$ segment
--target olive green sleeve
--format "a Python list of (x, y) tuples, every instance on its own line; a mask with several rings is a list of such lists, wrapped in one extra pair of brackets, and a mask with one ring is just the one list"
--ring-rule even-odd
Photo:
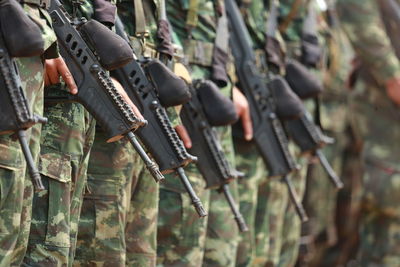
[(400, 77), (400, 63), (391, 44), (390, 40), (385, 30), (381, 17), (378, 5), (376, 0), (338, 0), (337, 6), (338, 12), (343, 28), (347, 34), (357, 54), (361, 59), (365, 65), (374, 70), (372, 74), (378, 83), (384, 85), (388, 79), (395, 77)]

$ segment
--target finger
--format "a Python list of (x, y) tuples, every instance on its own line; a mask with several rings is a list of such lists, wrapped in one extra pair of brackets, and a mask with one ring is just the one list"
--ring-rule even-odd
[(245, 108), (243, 112), (241, 117), (242, 125), (244, 132), (244, 134), (245, 140), (250, 141), (253, 137), (253, 129), (252, 122), (250, 114), (249, 108)]
[(177, 132), (184, 144), (185, 148), (190, 149), (192, 146), (192, 142), (190, 137), (186, 129), (183, 125), (179, 125), (175, 127), (176, 132)]
[(46, 64), (46, 72), (48, 76), (50, 84), (56, 84), (60, 82), (59, 75), (58, 71), (57, 70), (56, 66), (54, 62), (54, 60), (48, 60)]
[(122, 97), (128, 104), (130, 106), (132, 110), (138, 118), (143, 120), (144, 118), (140, 111), (137, 107), (132, 101), (122, 86), (116, 79), (111, 77), (111, 79), (114, 85)]
[(72, 94), (76, 94), (78, 93), (78, 89), (73, 77), (67, 66), (62, 58), (61, 57), (57, 59), (57, 68), (59, 73), (62, 77), (65, 83), (70, 90), (71, 95)]
[(50, 84), (50, 80), (47, 74), (47, 72), (45, 72), (44, 77), (44, 82), (45, 86), (49, 86)]

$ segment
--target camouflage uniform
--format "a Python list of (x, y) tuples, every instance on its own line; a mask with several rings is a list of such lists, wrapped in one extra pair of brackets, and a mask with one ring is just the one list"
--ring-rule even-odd
[[(285, 184), (278, 178), (268, 179), (268, 171), (262, 159), (256, 151), (254, 145), (238, 140), (234, 142), (237, 154), (236, 158), (238, 165), (238, 169), (247, 173), (247, 177), (239, 181), (240, 203), (241, 210), (250, 225), (250, 233), (243, 235), (239, 247), (237, 254), (237, 266), (260, 266), (269, 265), (273, 266), (278, 265), (283, 244), (283, 238), (288, 233), (292, 233), (295, 245), (299, 235), (298, 231), (300, 223), (294, 212), (294, 208), (289, 200), (288, 192)], [(268, 70), (265, 51), (264, 49), (266, 41), (265, 37), (266, 29), (265, 25), (268, 18), (268, 7), (264, 1), (253, 0), (251, 1), (241, 1), (241, 7), (244, 19), (252, 38), (254, 50), (256, 55), (256, 63), (261, 70), (266, 74)], [(301, 189), (298, 174), (294, 174), (290, 177), (298, 190)], [(287, 223), (295, 230), (284, 228), (286, 220), (291, 220)], [(280, 40), (278, 32), (276, 38)]]
[[(256, 254), (256, 248), (261, 245), (264, 246), (263, 252), (268, 250), (269, 242), (262, 242), (268, 240), (268, 232), (267, 230), (268, 220), (265, 220), (266, 208), (266, 203), (259, 202), (258, 195), (259, 191), (268, 185), (268, 172), (262, 158), (260, 157), (254, 144), (245, 141), (238, 138), (234, 139), (237, 168), (241, 172), (245, 173), (245, 177), (239, 179), (238, 184), (240, 203), (240, 209), (249, 227), (249, 231), (241, 235), (236, 258), (236, 266), (247, 266), (258, 265), (259, 260), (255, 260)], [(261, 69), (266, 72), (267, 70), (265, 53), (263, 49), (265, 42), (265, 23), (267, 15), (267, 11), (263, 1), (253, 0), (251, 1), (240, 1), (240, 5), (244, 20), (251, 36), (257, 60), (256, 65)], [(256, 239), (261, 241), (258, 245)]]
[[(342, 21), (342, 25), (354, 47), (357, 55), (361, 61), (360, 78), (352, 92), (350, 110), (352, 126), (362, 138), (363, 142), (362, 152), (363, 174), (363, 185), (362, 212), (360, 235), (360, 266), (397, 266), (400, 262), (400, 242), (399, 238), (400, 222), (400, 211), (397, 205), (399, 193), (399, 144), (398, 107), (393, 104), (387, 95), (385, 89), (386, 82), (391, 78), (400, 77), (399, 47), (400, 41), (397, 34), (400, 23), (394, 8), (389, 5), (390, 1), (376, 1), (372, 0), (360, 2), (351, 0), (345, 1), (339, 0), (338, 5), (338, 12)], [(394, 1), (394, 5), (399, 5), (399, 1)], [(358, 30), (362, 27), (363, 31)]]
[[(347, 38), (340, 28), (333, 1), (327, 1), (328, 9), (325, 13), (325, 19), (320, 12), (318, 28), (321, 46), (325, 47), (322, 63), (318, 67), (318, 72), (323, 80), (324, 90), (320, 97), (320, 120), (325, 134), (335, 139), (334, 144), (323, 147), (323, 152), (337, 174), (343, 180), (345, 188), (339, 191), (339, 196), (336, 189), (329, 180), (326, 173), (319, 162), (309, 162), (307, 177), (307, 188), (304, 203), (310, 219), (304, 226), (304, 241), (308, 248), (304, 259), (305, 263), (315, 267), (322, 264), (331, 265), (330, 261), (337, 257), (336, 253), (330, 257), (326, 255), (327, 250), (338, 242), (338, 232), (335, 217), (337, 209), (343, 209), (343, 204), (337, 207), (337, 197), (340, 196), (342, 200), (349, 201), (348, 192), (356, 189), (352, 183), (351, 177), (345, 176), (343, 170), (347, 166), (354, 168), (356, 165), (349, 165), (343, 158), (349, 159), (350, 154), (346, 151), (349, 141), (347, 129), (348, 124), (347, 117), (347, 92), (344, 88), (348, 73), (351, 67), (349, 63), (353, 57), (354, 53)], [(341, 215), (338, 220), (350, 226), (353, 216), (349, 216), (345, 221)], [(352, 232), (347, 232), (343, 237), (350, 237)], [(351, 242), (345, 242), (347, 246)], [(337, 248), (330, 252), (334, 252)]]
[[(29, 176), (26, 172), (26, 164), (19, 143), (11, 140), (10, 136), (0, 136), (0, 198), (0, 212), (1, 216), (0, 223), (0, 266), (19, 266), (26, 249), (29, 232), (33, 189)], [(43, 57), (33, 57), (31, 58), (23, 58), (17, 59), (22, 86), (25, 90), (25, 93), (32, 112), (42, 116), (43, 112)], [(50, 47), (55, 41), (55, 36), (48, 24), (49, 20), (44, 9), (39, 8), (38, 3), (33, 3), (36, 1), (26, 1), (23, 6), (28, 15), (40, 26), (45, 44), (45, 48), (48, 52)], [(38, 160), (41, 125), (36, 125), (28, 131), (28, 137), (30, 149), (35, 162)]]
[[(257, 194), (257, 203), (255, 231), (255, 257), (252, 264), (259, 266), (292, 266), (296, 261), (300, 239), (300, 235), (301, 223), (296, 212), (293, 204), (290, 200), (287, 187), (280, 179), (270, 179), (261, 181)], [(254, 34), (258, 26), (259, 32), (266, 33), (265, 23), (266, 17), (262, 20), (263, 16), (259, 14), (263, 8), (260, 9), (261, 1), (252, 1), (251, 4), (253, 12), (253, 16), (248, 20), (248, 24), (252, 30), (254, 43), (261, 49), (265, 47), (265, 40), (261, 39), (260, 33), (258, 33), (258, 37)], [(289, 177), (292, 181), (301, 202), (305, 185), (305, 168), (306, 158), (298, 157), (296, 159), (302, 168), (292, 173)], [(288, 39), (276, 32), (276, 37), (281, 43), (282, 47), (289, 55), (292, 51), (290, 46), (286, 47), (281, 38)], [(298, 149), (293, 143), (289, 143), (289, 149), (292, 155), (299, 155)], [(283, 16), (286, 4), (287, 5), (286, 1), (279, 1), (279, 15)], [(256, 50), (257, 54), (262, 54)], [(250, 19), (253, 19), (253, 23)]]
[[(208, 212), (208, 218), (200, 219), (190, 204), (190, 200), (179, 180), (171, 175), (167, 177), (167, 181), (160, 186), (160, 201), (158, 231), (157, 264), (161, 266), (233, 266), (237, 239), (237, 227), (233, 219), (229, 220), (230, 210), (227, 203), (219, 193), (214, 190), (204, 190), (205, 183), (195, 166), (191, 165), (185, 169), (196, 192), (202, 201), (204, 207)], [(217, 22), (217, 16), (215, 7), (216, 1), (201, 0), (196, 3), (197, 7), (193, 15), (198, 18), (191, 32), (193, 38), (188, 39), (188, 33), (185, 21), (189, 13), (189, 0), (175, 1), (169, 0), (167, 4), (167, 13), (179, 41), (183, 43), (184, 53), (190, 64), (193, 79), (209, 79), (211, 75), (210, 71), (212, 55), (212, 47), (215, 37)], [(232, 156), (232, 146), (230, 139), (230, 131), (225, 128), (220, 132), (225, 152)], [(231, 92), (231, 86), (229, 85), (222, 91), (228, 96)], [(196, 53), (196, 44), (200, 46), (203, 57)], [(230, 188), (234, 190), (234, 185)]]
[[(39, 168), (46, 190), (34, 194), (33, 203), (32, 223), (30, 231), (28, 249), (25, 255), (24, 264), (28, 265), (63, 266), (71, 265), (74, 255), (79, 216), (82, 200), (82, 195), (85, 184), (87, 167), (90, 149), (93, 142), (95, 122), (82, 105), (75, 103), (59, 103), (57, 104), (46, 104), (44, 112), (49, 121), (43, 128), (41, 138)], [(45, 95), (60, 96), (67, 94), (63, 84), (49, 87), (45, 89)], [(90, 3), (86, 3), (82, 8), (82, 12), (91, 16)], [(66, 7), (70, 7), (70, 3), (66, 3)]]
[[(158, 186), (145, 168), (140, 158), (127, 139), (112, 143), (105, 144), (107, 138), (99, 128), (96, 132), (95, 142), (91, 154), (88, 172), (88, 188), (85, 194), (80, 224), (78, 239), (79, 243), (74, 266), (85, 266), (92, 264), (107, 266), (154, 266), (156, 259), (156, 238), (158, 207)], [(133, 1), (119, 0), (118, 5), (118, 14), (125, 26), (127, 33), (131, 36), (135, 36), (135, 17)], [(157, 25), (153, 14), (155, 10), (151, 5), (153, 1), (143, 1), (146, 20), (151, 32), (145, 42), (149, 45), (154, 45)], [(132, 37), (132, 44), (134, 48), (140, 48), (139, 40)], [(137, 56), (143, 55), (143, 51), (135, 50)]]

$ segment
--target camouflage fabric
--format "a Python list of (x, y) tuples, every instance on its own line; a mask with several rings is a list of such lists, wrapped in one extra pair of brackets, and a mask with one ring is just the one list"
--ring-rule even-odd
[[(0, 188), (1, 194), (0, 213), (1, 215), (0, 226), (0, 266), (19, 265), (25, 252), (27, 244), (29, 232), (33, 189), (30, 178), (25, 169), (26, 165), (18, 142), (11, 140), (9, 136), (0, 136)], [(43, 60), (38, 57), (17, 59), (21, 81), (32, 112), (43, 116)], [(46, 50), (55, 40), (55, 36), (48, 24), (45, 15), (45, 11), (34, 5), (24, 4), (24, 9), (41, 28)], [(41, 125), (36, 125), (27, 131), (27, 135), (31, 152), (35, 162), (38, 161)]]
[[(327, 175), (318, 162), (309, 165), (307, 192), (305, 203), (310, 219), (307, 232), (312, 233), (310, 252), (306, 260), (310, 265), (317, 266), (323, 264), (330, 264), (328, 258), (333, 258), (337, 256), (327, 256), (327, 249), (331, 250), (330, 254), (339, 249), (337, 242), (348, 243), (339, 240), (338, 232), (345, 228), (344, 224), (352, 224), (355, 216), (350, 216), (345, 220), (340, 220), (342, 225), (335, 225), (336, 210), (343, 210), (350, 206), (357, 206), (350, 203), (358, 198), (351, 198), (350, 193), (358, 190), (351, 182), (353, 178), (345, 175), (344, 169), (346, 164), (350, 167), (347, 160), (343, 160), (347, 151), (346, 147), (349, 146), (349, 136), (346, 130), (348, 125), (347, 114), (347, 92), (344, 88), (350, 68), (349, 62), (353, 59), (354, 53), (348, 39), (339, 27), (333, 1), (329, 1), (329, 12), (326, 21), (334, 21), (324, 27), (325, 19), (320, 26), (320, 33), (324, 38), (327, 50), (325, 59), (321, 70), (324, 84), (324, 90), (321, 95), (320, 118), (325, 133), (335, 139), (335, 144), (323, 148), (323, 152), (338, 175), (344, 183), (344, 188), (337, 193), (328, 179)], [(357, 230), (354, 229), (341, 237), (348, 238)], [(321, 205), (315, 205), (316, 201), (320, 201)], [(335, 244), (336, 248), (329, 249)]]
[[(245, 173), (245, 177), (238, 180), (238, 187), (240, 203), (240, 210), (249, 228), (248, 232), (240, 234), (239, 243), (236, 256), (236, 266), (252, 266), (252, 264), (256, 265), (256, 247), (261, 245), (256, 244), (256, 239), (260, 239), (266, 247), (264, 251), (268, 251), (268, 232), (265, 217), (259, 215), (261, 214), (265, 215), (265, 202), (259, 202), (257, 195), (266, 185), (268, 180), (267, 181), (268, 172), (262, 159), (256, 151), (256, 147), (250, 143), (245, 142), (241, 140), (234, 140), (235, 148), (235, 158), (238, 170)], [(256, 233), (257, 226), (260, 230)]]
[[(240, 233), (228, 203), (223, 193), (213, 189), (210, 194), (210, 202), (208, 220), (204, 258), (203, 256), (203, 266), (236, 266), (236, 259), (235, 257), (238, 245)], [(218, 127), (217, 132), (223, 149), (231, 166), (235, 166), (235, 157), (231, 132), (231, 127)], [(237, 204), (239, 205), (239, 195), (237, 181), (230, 182), (230, 190)]]
[(34, 195), (32, 221), (29, 239), (29, 245), (25, 256), (24, 263), (30, 265), (67, 265), (70, 251), (75, 245), (76, 226), (80, 211), (80, 205), (85, 182), (85, 177), (90, 146), (93, 141), (94, 129), (94, 121), (80, 104), (69, 103), (45, 107), (45, 115), (49, 120), (42, 130), (41, 149), (41, 154), (39, 167), (46, 190)]
[[(166, 182), (160, 185), (159, 206), (159, 211), (157, 239), (157, 266), (183, 266), (198, 267), (202, 266), (207, 228), (207, 218), (200, 219), (191, 204), (190, 198), (184, 190), (178, 178), (174, 174), (166, 175)], [(209, 212), (209, 207), (210, 191), (204, 189), (205, 183), (195, 167), (190, 166), (184, 169), (188, 177), (198, 196), (201, 200), (205, 209)]]
[[(23, 261), (28, 265), (45, 265), (64, 266), (71, 265), (74, 255), (79, 216), (86, 179), (86, 173), (90, 150), (94, 137), (94, 128), (95, 122), (82, 105), (73, 103), (48, 104), (45, 108), (44, 114), (48, 119), (48, 123), (43, 127), (40, 147), (41, 151), (39, 168), (46, 190), (42, 192), (34, 194), (33, 203), (32, 223), (30, 231), (28, 248)], [(63, 96), (66, 90), (61, 84), (47, 88), (45, 93), (54, 96)]]
[(143, 166), (140, 168), (136, 168), (131, 185), (131, 194), (127, 196), (129, 202), (126, 217), (127, 224), (125, 229), (126, 249), (126, 266), (155, 266), (157, 254), (157, 223), (159, 211), (159, 184), (155, 182), (153, 178), (148, 171), (142, 164), (138, 164), (135, 166)]
[[(158, 186), (143, 166), (140, 159), (129, 142), (125, 139), (114, 144), (105, 144), (106, 138), (100, 131), (95, 143), (88, 172), (88, 189), (85, 197), (80, 224), (79, 247), (74, 264), (76, 266), (86, 266), (92, 264), (108, 266), (108, 265), (123, 266), (155, 266), (156, 250), (156, 236), (158, 201)], [(119, 1), (118, 10), (122, 20), (125, 24), (127, 32), (131, 34), (131, 28), (134, 21), (133, 2)], [(146, 15), (154, 20), (147, 21), (155, 30), (150, 32), (150, 36), (154, 35), (157, 28), (152, 14), (154, 10), (149, 5), (151, 1), (144, 1), (146, 9)]]
[(126, 221), (125, 217), (128, 194), (131, 185), (133, 174), (135, 152), (130, 143), (126, 139), (112, 143), (106, 143), (108, 138), (102, 130), (97, 129), (95, 139), (90, 156), (87, 174), (87, 188), (84, 196), (79, 223), (77, 247), (73, 266), (102, 265), (125, 266), (126, 255), (125, 254), (126, 249), (124, 235)]
[[(0, 172), (1, 206), (0, 235), (0, 266), (9, 266), (20, 261), (21, 254), (23, 255), (26, 249), (30, 223), (30, 210), (32, 206), (32, 196), (33, 190), (29, 175), (25, 173), (26, 164), (18, 142), (11, 140), (10, 136), (0, 136), (0, 146), (1, 150), (0, 163)], [(27, 98), (31, 106), (31, 110), (37, 114), (42, 115), (43, 101), (43, 64), (41, 58), (37, 57), (35, 58), (24, 58), (17, 61), (23, 87), (25, 90)], [(37, 162), (39, 150), (37, 143), (40, 136), (41, 125), (37, 125), (28, 131), (29, 142), (31, 151), (35, 161)]]
[[(361, 76), (352, 93), (350, 108), (350, 120), (352, 128), (363, 141), (361, 158), (363, 166), (363, 189), (360, 240), (360, 251), (358, 264), (369, 266), (395, 266), (400, 262), (399, 254), (400, 244), (398, 237), (400, 210), (393, 204), (397, 202), (398, 191), (399, 152), (398, 145), (398, 107), (393, 104), (387, 95), (385, 89), (385, 83), (388, 79), (399, 76), (400, 64), (397, 56), (399, 41), (395, 33), (398, 31), (399, 23), (397, 15), (392, 13), (393, 8), (385, 9), (386, 1), (377, 1), (369, 0), (361, 4), (356, 1), (338, 1), (338, 11), (344, 28), (362, 64)], [(362, 25), (365, 30), (360, 33), (357, 29)], [(357, 9), (357, 14), (351, 11)], [(390, 129), (383, 132), (382, 129)], [(398, 1), (393, 2), (398, 5)]]
[[(186, 170), (194, 189), (202, 201), (205, 209), (209, 212), (208, 218), (200, 220), (190, 204), (187, 196), (178, 180), (169, 179), (165, 184), (161, 185), (160, 194), (160, 215), (158, 231), (158, 264), (165, 266), (233, 266), (237, 239), (237, 227), (234, 221), (226, 222), (230, 215), (230, 211), (227, 203), (219, 193), (204, 190), (205, 182), (195, 167), (189, 166)], [(199, 1), (197, 7), (199, 12), (198, 23), (191, 31), (193, 40), (209, 43), (214, 43), (217, 19), (214, 1)], [(179, 43), (185, 43), (189, 37), (185, 26), (186, 17), (188, 13), (189, 1), (184, 0), (179, 2), (173, 1), (167, 1), (167, 13)], [(190, 62), (193, 79), (210, 78), (210, 66), (202, 66), (194, 62)], [(226, 133), (220, 137), (227, 154), (232, 156), (232, 147), (228, 131), (224, 128), (220, 131)], [(231, 96), (231, 84), (222, 90), (226, 95)], [(172, 212), (170, 205), (166, 211), (167, 204), (177, 205)], [(191, 47), (183, 46), (185, 55)], [(209, 54), (210, 50), (203, 53)]]
[[(237, 255), (237, 259), (241, 259), (237, 264), (241, 266), (274, 266), (279, 265), (282, 253), (287, 263), (293, 264), (297, 256), (297, 252), (300, 234), (300, 224), (294, 209), (288, 195), (286, 185), (281, 182), (279, 178), (265, 179), (269, 176), (262, 159), (254, 149), (250, 150), (250, 144), (243, 144), (242, 147), (238, 145), (237, 155), (239, 166), (243, 166), (250, 175), (250, 179), (241, 181), (244, 193), (240, 195), (241, 201), (241, 209), (248, 212), (248, 221), (252, 222), (253, 231), (248, 238), (241, 241)], [(265, 25), (268, 15), (266, 11), (269, 7), (263, 1), (253, 0), (251, 1), (242, 1), (242, 10), (247, 27), (251, 35), (256, 55), (262, 60), (266, 59), (264, 47), (266, 41), (264, 35), (266, 30)], [(304, 179), (296, 176), (290, 177), (298, 190), (302, 189), (298, 194), (302, 196)], [(267, 72), (266, 62), (255, 62), (262, 71)], [(295, 258), (289, 259), (288, 260), (288, 254)], [(283, 228), (286, 224), (292, 227)], [(278, 41), (280, 38), (279, 33), (277, 35)], [(279, 6), (281, 12), (283, 7)]]
[[(298, 256), (300, 243), (301, 229), (301, 224), (302, 224), (293, 204), (288, 195), (288, 190), (285, 184), (285, 189), (287, 196), (288, 202), (283, 213), (284, 214), (282, 231), (280, 236), (282, 240), (280, 246), (279, 262), (278, 262), (277, 266), (294, 266), (296, 262)], [(300, 201), (302, 202), (304, 196), (306, 181), (306, 168), (303, 168), (298, 171), (290, 175), (291, 180), (292, 179), (295, 189)], [(299, 162), (303, 164), (307, 160), (303, 159), (299, 159)], [(273, 233), (272, 229), (270, 233)], [(271, 243), (270, 248), (271, 250)]]

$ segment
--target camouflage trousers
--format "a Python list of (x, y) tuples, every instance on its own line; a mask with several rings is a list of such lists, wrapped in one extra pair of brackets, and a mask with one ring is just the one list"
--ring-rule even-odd
[[(301, 233), (301, 222), (294, 205), (289, 196), (287, 185), (280, 179), (271, 179), (266, 193), (260, 190), (258, 198), (260, 203), (267, 203), (267, 214), (269, 237), (269, 243), (267, 255), (268, 258), (266, 266), (294, 266), (297, 260), (300, 243)], [(301, 204), (304, 196), (306, 181), (306, 173), (307, 169), (305, 167), (308, 163), (308, 159), (304, 157), (297, 157), (296, 159), (300, 167), (300, 169), (290, 174), (288, 179), (291, 179), (298, 197), (298, 200)], [(292, 155), (299, 155), (298, 148), (293, 144), (289, 144), (289, 149)], [(257, 247), (257, 256), (262, 253)]]
[[(199, 218), (191, 203), (189, 196), (181, 189), (179, 189), (180, 185), (168, 187), (164, 188), (165, 184), (161, 185), (160, 190), (160, 201), (158, 231), (157, 239), (158, 243), (157, 250), (157, 266), (235, 266), (235, 256), (238, 240), (238, 229), (228, 204), (223, 195), (216, 190), (208, 190), (204, 189), (205, 183), (200, 174), (195, 173), (196, 169), (192, 168), (187, 173), (194, 188), (208, 214), (206, 218)], [(229, 186), (234, 196), (237, 195), (234, 182)], [(165, 179), (179, 179), (169, 174)], [(174, 181), (169, 183), (180, 182)]]
[[(10, 136), (0, 136), (0, 266), (19, 266), (25, 252), (29, 233), (30, 221), (30, 212), (32, 205), (32, 200), (33, 188), (29, 176), (26, 172), (26, 164), (19, 143), (11, 139)], [(43, 63), (41, 58), (37, 57), (35, 58), (25, 58), (17, 60), (22, 84), (32, 112), (39, 115), (43, 114)], [(36, 125), (27, 131), (27, 135), (30, 149), (35, 162), (38, 160), (41, 125)]]
[(360, 251), (359, 260), (361, 266), (399, 266), (400, 262), (400, 210), (398, 206), (400, 199), (400, 168), (396, 170), (386, 167), (385, 163), (373, 161), (366, 159), (364, 169), (364, 192), (362, 202), (362, 214), (360, 234)]
[(155, 264), (156, 252), (155, 244), (156, 236), (156, 223), (158, 198), (158, 189), (157, 185), (144, 168), (140, 159), (129, 142), (125, 139), (112, 143), (106, 143), (107, 138), (102, 131), (97, 131), (94, 145), (90, 157), (88, 173), (88, 187), (85, 195), (79, 224), (78, 245), (74, 266), (151, 266)]
[[(239, 242), (239, 229), (235, 220), (232, 212), (223, 192), (213, 189), (210, 193), (210, 203), (209, 205), (205, 249), (203, 260), (203, 266), (223, 267), (236, 266), (236, 260), (235, 256)], [(231, 131), (231, 127), (217, 127), (216, 131), (222, 147), (226, 157), (231, 166), (235, 168), (235, 155)], [(240, 208), (238, 186), (237, 181), (232, 181), (229, 185), (229, 189), (236, 204)]]
[[(228, 203), (223, 193), (216, 190), (211, 190), (210, 195), (210, 201), (208, 215), (205, 249), (202, 266), (225, 267), (235, 266), (236, 261), (235, 257), (239, 241), (239, 231)], [(231, 192), (235, 200), (237, 205), (239, 205), (237, 184), (234, 180), (229, 186)]]
[[(258, 202), (262, 204), (257, 208), (256, 225), (256, 257), (255, 264), (261, 266), (294, 266), (297, 258), (300, 243), (301, 229), (301, 221), (297, 214), (294, 206), (290, 199), (286, 184), (279, 178), (273, 178), (268, 181), (261, 183), (258, 195)], [(300, 171), (289, 176), (295, 188), (301, 202), (305, 184), (304, 176)], [(265, 225), (267, 229), (259, 227)], [(267, 222), (262, 224), (263, 219)]]
[[(338, 239), (335, 221), (337, 198), (338, 191), (329, 179), (328, 175), (319, 162), (316, 160), (308, 165), (306, 192), (304, 202), (309, 221), (303, 225), (304, 255), (301, 255), (301, 259), (305, 264), (313, 266), (319, 266), (324, 262), (329, 265), (325, 254), (329, 248), (336, 244)], [(345, 133), (336, 133), (328, 132), (327, 134), (335, 139), (335, 143), (326, 147), (322, 150), (326, 157), (338, 176), (343, 180), (345, 179), (342, 172), (343, 166), (343, 161), (347, 139)]]
[[(249, 228), (249, 231), (240, 234), (238, 247), (236, 257), (236, 266), (252, 266), (254, 260), (256, 255), (256, 223), (260, 229), (266, 229), (265, 221), (263, 217), (256, 220), (257, 211), (259, 213), (262, 209), (262, 203), (258, 203), (258, 199), (257, 197), (261, 182), (266, 181), (268, 173), (262, 159), (256, 151), (256, 147), (250, 143), (238, 140), (235, 140), (235, 150), (237, 169), (245, 174), (245, 177), (239, 179), (238, 183), (238, 187), (240, 203), (240, 210)], [(267, 232), (259, 231), (260, 238), (267, 238)]]
[(129, 204), (126, 217), (127, 223), (125, 229), (126, 251), (126, 266), (132, 267), (141, 266), (156, 266), (157, 250), (157, 226), (159, 210), (159, 184), (155, 182), (149, 171), (145, 168), (140, 168), (134, 175), (131, 186)]
[[(158, 226), (157, 239), (157, 266), (177, 266), (198, 267), (202, 266), (204, 254), (207, 229), (207, 218), (199, 218), (193, 206), (189, 197), (179, 179), (175, 174), (166, 175), (166, 181), (160, 185)], [(205, 189), (205, 182), (193, 164), (185, 168), (186, 173), (197, 195), (201, 200), (206, 211), (209, 211), (210, 190)]]
[[(172, 174), (167, 176), (167, 181), (160, 186), (160, 201), (158, 231), (157, 266), (235, 266), (235, 257), (238, 241), (238, 229), (228, 204), (223, 194), (215, 190), (205, 190), (206, 184), (198, 169), (192, 164), (185, 169), (195, 191), (202, 202), (204, 207), (208, 213), (208, 216), (200, 219), (191, 203), (190, 199), (179, 179)], [(234, 166), (234, 154), (230, 127), (218, 127), (216, 131), (222, 147), (231, 165)], [(233, 196), (237, 201), (238, 197), (236, 182), (231, 182), (230, 187)]]
[[(62, 103), (46, 106), (44, 115), (50, 120), (42, 129), (41, 147), (39, 168), (46, 190), (33, 195), (32, 220), (27, 251), (24, 260), (25, 266), (66, 266), (71, 265), (71, 260), (74, 256), (78, 223), (82, 200), (83, 191), (85, 186), (87, 166), (91, 147), (94, 137), (95, 122), (81, 104), (71, 103)], [(56, 88), (54, 92), (60, 92)]]
[(77, 247), (73, 265), (76, 266), (89, 266), (93, 265), (106, 266), (110, 265), (115, 266), (125, 266), (125, 235), (124, 235), (127, 199), (127, 193), (130, 192), (130, 186), (132, 181), (134, 164), (134, 152), (130, 144), (125, 139), (112, 143), (106, 143), (108, 138), (104, 132), (99, 129), (96, 133), (95, 139), (89, 159), (87, 179), (87, 187), (84, 197), (79, 222)]

